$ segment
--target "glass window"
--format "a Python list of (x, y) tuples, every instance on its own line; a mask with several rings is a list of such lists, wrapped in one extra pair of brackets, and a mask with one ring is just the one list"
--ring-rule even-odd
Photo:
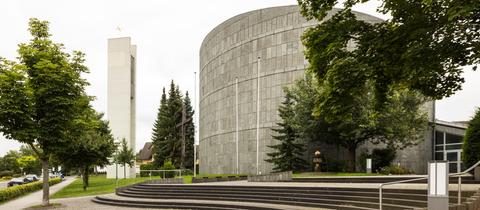
[(457, 163), (455, 162), (453, 163), (449, 163), (449, 173), (454, 173), (458, 172), (457, 169)]
[(448, 152), (447, 155), (447, 160), (450, 161), (457, 161), (458, 159), (458, 157), (457, 152)]
[(463, 137), (461, 136), (448, 133), (446, 133), (446, 142), (447, 144), (456, 143), (462, 143), (463, 141)]
[(457, 144), (455, 145), (446, 145), (446, 150), (448, 150), (461, 149), (462, 148), (462, 144)]
[(437, 146), (439, 145), (435, 146), (435, 150), (438, 151), (443, 151), (443, 145)]
[(437, 131), (435, 133), (435, 140), (436, 144), (443, 144), (444, 142), (444, 136), (443, 132)]
[(435, 155), (435, 160), (444, 160), (444, 156), (443, 158), (444, 153), (442, 152), (436, 152)]

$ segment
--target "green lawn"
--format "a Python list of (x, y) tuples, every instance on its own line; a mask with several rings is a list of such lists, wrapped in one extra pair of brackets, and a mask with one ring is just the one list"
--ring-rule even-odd
[(295, 173), (294, 172), (293, 177), (298, 178), (311, 178), (316, 177), (335, 176), (339, 176), (337, 177), (346, 176), (376, 176), (381, 175), (383, 174), (371, 173), (355, 173), (337, 172), (330, 172), (316, 173), (308, 172), (306, 173)]
[[(79, 178), (72, 183), (61, 190), (54, 194), (51, 198), (58, 198), (75, 197), (95, 195), (112, 193), (115, 192), (116, 183), (116, 179), (106, 179), (105, 175), (100, 175), (98, 176), (91, 176), (89, 180), (90, 188), (89, 186), (85, 192), (83, 189), (83, 184), (81, 179)], [(142, 182), (149, 179), (149, 177), (140, 177), (142, 178), (119, 179), (118, 186), (120, 187)], [(151, 177), (154, 178), (159, 178), (157, 177)]]

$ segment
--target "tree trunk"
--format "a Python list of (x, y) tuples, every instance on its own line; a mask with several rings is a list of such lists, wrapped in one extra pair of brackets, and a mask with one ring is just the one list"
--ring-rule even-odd
[(124, 164), (124, 179), (126, 179), (126, 164)]
[(88, 170), (88, 166), (84, 166), (82, 169), (82, 176), (83, 186), (83, 190), (86, 191), (86, 190), (89, 185), (89, 183), (87, 182), (89, 182), (88, 178), (89, 180), (89, 174), (88, 176), (89, 171)]
[(355, 172), (356, 170), (356, 147), (350, 147), (352, 148), (348, 148), (349, 158), (350, 160), (349, 169), (351, 172)]
[(86, 180), (86, 186), (89, 187), (89, 166), (88, 167), (87, 165), (85, 174)]
[(42, 206), (48, 206), (49, 204), (49, 173), (48, 158), (43, 158), (40, 160), (42, 164), (43, 181), (42, 190), (43, 188)]

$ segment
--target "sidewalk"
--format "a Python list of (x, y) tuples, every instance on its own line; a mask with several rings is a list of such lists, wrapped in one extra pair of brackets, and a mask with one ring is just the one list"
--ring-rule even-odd
[[(0, 205), (0, 209), (3, 210), (17, 210), (27, 208), (34, 205), (38, 205), (41, 204), (42, 200), (43, 191), (39, 189), (39, 191), (34, 192), (11, 201), (7, 202), (4, 204)], [(51, 195), (63, 188), (71, 183), (77, 179), (73, 176), (69, 176), (71, 177), (65, 177), (65, 180), (62, 182), (57, 184), (50, 187), (50, 195)]]

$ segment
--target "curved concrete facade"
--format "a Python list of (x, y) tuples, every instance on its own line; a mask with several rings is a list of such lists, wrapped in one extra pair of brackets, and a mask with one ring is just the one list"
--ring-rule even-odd
[[(298, 78), (302, 78), (307, 64), (303, 52), (304, 48), (300, 38), (306, 28), (313, 26), (316, 22), (304, 20), (297, 5), (261, 9), (241, 14), (227, 20), (212, 30), (203, 41), (200, 51), (200, 102), (199, 119), (200, 143), (199, 147), (200, 173), (232, 173), (253, 174), (257, 173), (257, 70), (259, 70), (260, 109), (259, 114), (258, 172), (265, 174), (271, 171), (273, 165), (264, 161), (271, 150), (268, 146), (274, 144), (272, 128), (280, 120), (277, 109), (282, 100), (284, 95), (282, 87), (291, 84)], [(382, 20), (362, 13), (356, 13), (358, 18), (370, 22), (378, 22)], [(238, 123), (238, 172), (237, 167), (237, 121)], [(237, 107), (237, 92), (238, 94), (238, 110)], [(238, 87), (236, 82), (238, 77)]]

